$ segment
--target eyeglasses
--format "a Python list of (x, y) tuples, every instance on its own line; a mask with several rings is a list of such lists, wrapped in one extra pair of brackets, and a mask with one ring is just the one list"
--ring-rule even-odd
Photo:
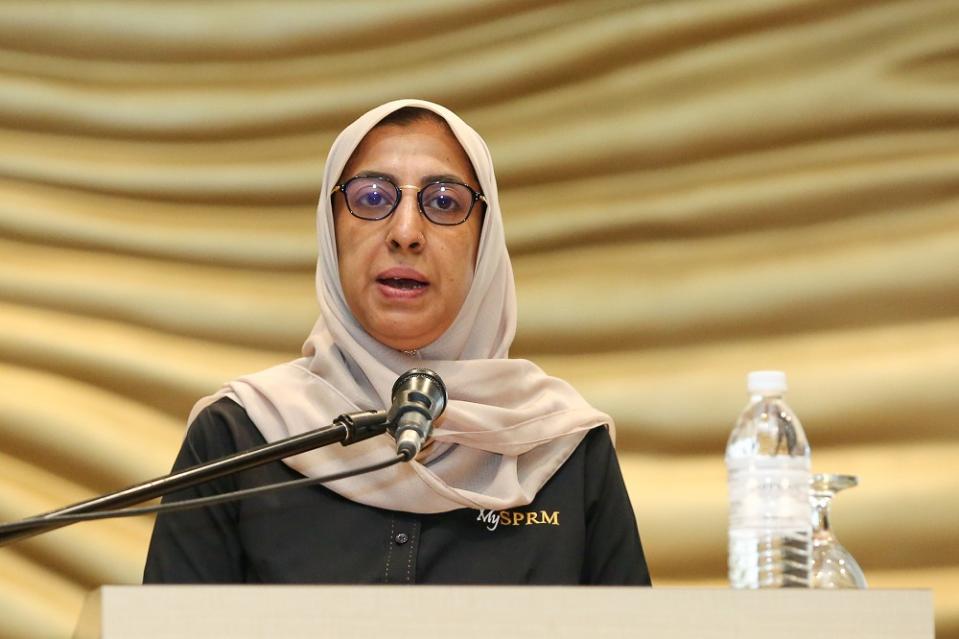
[(468, 185), (456, 182), (433, 182), (421, 187), (410, 185), (397, 186), (390, 180), (384, 177), (372, 177), (356, 176), (332, 188), (331, 195), (339, 191), (344, 194), (347, 207), (352, 215), (363, 220), (374, 221), (385, 219), (391, 215), (399, 205), (403, 190), (416, 190), (419, 211), (432, 223), (449, 226), (461, 224), (467, 220), (477, 200), (487, 201), (484, 195), (475, 191)]

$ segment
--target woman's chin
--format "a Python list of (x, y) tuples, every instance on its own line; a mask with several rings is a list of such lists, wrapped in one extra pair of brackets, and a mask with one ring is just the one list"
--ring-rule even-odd
[[(387, 329), (376, 331), (368, 331), (372, 337), (381, 343), (397, 351), (417, 351), (427, 346), (436, 340), (442, 334), (435, 331), (435, 326), (430, 326), (430, 330), (420, 332), (391, 330)], [(412, 327), (404, 326), (408, 329)]]
[(418, 351), (428, 345), (431, 342), (411, 341), (397, 341), (391, 340), (387, 341), (381, 340), (377, 340), (385, 345), (395, 350), (410, 353)]

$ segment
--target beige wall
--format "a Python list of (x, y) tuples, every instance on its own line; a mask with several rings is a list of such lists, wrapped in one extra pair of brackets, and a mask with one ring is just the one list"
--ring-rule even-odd
[[(568, 379), (618, 421), (621, 456), (656, 584), (723, 583), (725, 564), (724, 440), (745, 400), (744, 373), (753, 368), (782, 367), (791, 376), (791, 399), (813, 444), (814, 470), (858, 473), (862, 485), (837, 500), (834, 524), (875, 587), (934, 587), (939, 637), (959, 637), (959, 423), (959, 4), (951, 0), (873, 3), (848, 0), (750, 2), (516, 1), (310, 3), (253, 1), (240, 3), (23, 2), (0, 3), (0, 520), (15, 519), (163, 473), (173, 460), (191, 402), (229, 378), (294, 357), (313, 320), (313, 210), (327, 147), (337, 130), (369, 106), (398, 97), (425, 97), (451, 106), (488, 138), (496, 162), (520, 299), (520, 331), (513, 351)], [(80, 525), (0, 550), (0, 635), (66, 636), (85, 591), (100, 584), (138, 582), (151, 522), (142, 520)]]

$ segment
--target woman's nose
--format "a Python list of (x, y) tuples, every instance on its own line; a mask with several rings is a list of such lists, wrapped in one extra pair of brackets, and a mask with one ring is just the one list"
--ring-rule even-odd
[(390, 248), (394, 250), (407, 250), (418, 252), (422, 250), (425, 244), (424, 225), (429, 223), (420, 212), (415, 194), (405, 192), (396, 209), (390, 217), (387, 238)]

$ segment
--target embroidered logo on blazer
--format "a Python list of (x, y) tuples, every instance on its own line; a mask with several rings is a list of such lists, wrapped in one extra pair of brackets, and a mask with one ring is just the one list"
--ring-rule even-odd
[(494, 531), (499, 525), (510, 526), (549, 525), (560, 526), (560, 511), (516, 511), (504, 510), (500, 511), (480, 510), (476, 520), (485, 523), (487, 530)]

